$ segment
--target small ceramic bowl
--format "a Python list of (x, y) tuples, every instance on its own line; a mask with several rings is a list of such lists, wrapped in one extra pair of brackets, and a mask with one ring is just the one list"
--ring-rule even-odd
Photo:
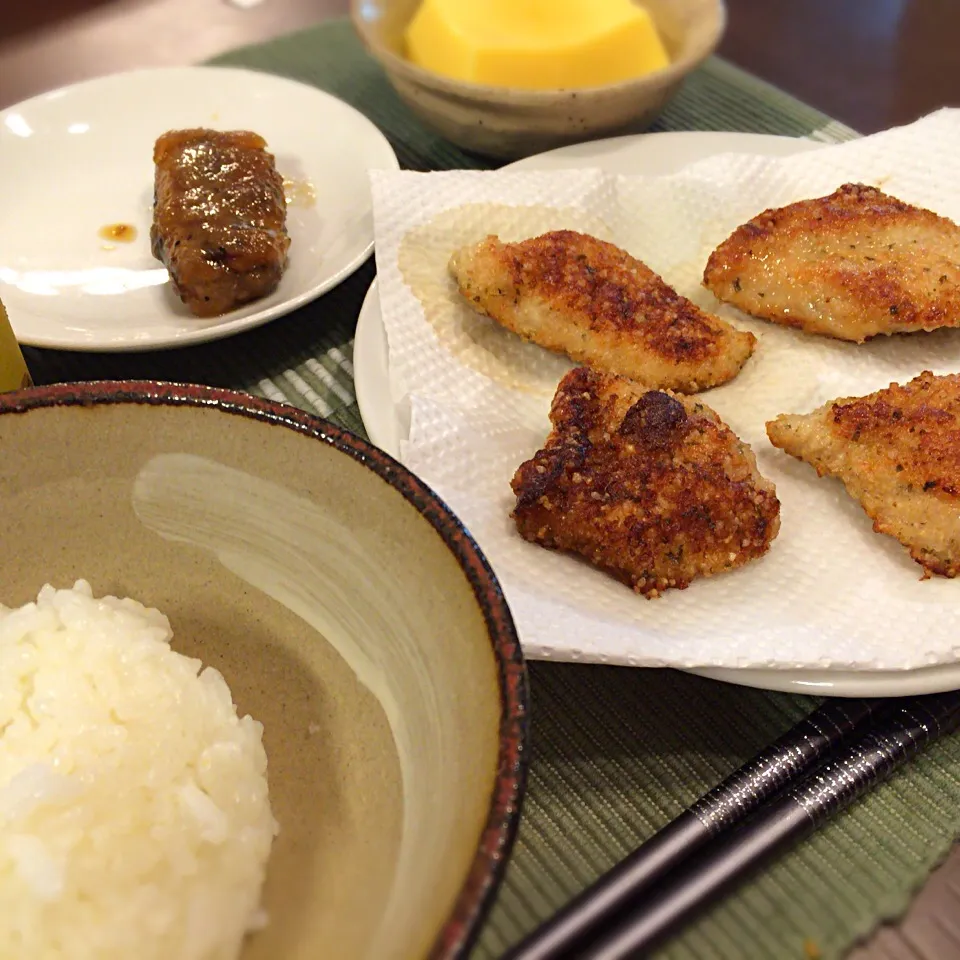
[(379, 61), (400, 97), (427, 126), (466, 150), (501, 159), (515, 159), (571, 143), (645, 130), (658, 116), (689, 73), (698, 67), (716, 48), (727, 24), (724, 0), (643, 0), (659, 29), (672, 61), (667, 68), (634, 80), (592, 88), (533, 91), (468, 83), (443, 77), (412, 64), (403, 55), (405, 30), (421, 0), (350, 0), (354, 25), (370, 54)]
[(264, 900), (271, 924), (248, 940), (242, 960), (438, 960), (465, 956), (502, 876), (518, 822), (525, 772), (527, 697), (524, 662), (507, 605), (490, 568), (464, 528), (430, 490), (396, 462), (360, 439), (294, 408), (210, 388), (131, 382), (54, 386), (0, 395), (0, 562), (4, 571), (0, 603), (18, 606), (33, 599), (46, 581), (65, 587), (89, 579), (96, 595), (131, 596), (169, 615), (176, 648), (221, 670), (240, 709), (263, 722), (272, 807), (281, 827), (269, 861)]

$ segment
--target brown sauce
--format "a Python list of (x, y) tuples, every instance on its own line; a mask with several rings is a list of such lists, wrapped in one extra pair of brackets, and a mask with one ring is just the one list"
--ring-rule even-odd
[(103, 239), (111, 242), (130, 243), (136, 239), (137, 235), (137, 229), (133, 225), (122, 223), (115, 223), (102, 226), (98, 231), (98, 236)]

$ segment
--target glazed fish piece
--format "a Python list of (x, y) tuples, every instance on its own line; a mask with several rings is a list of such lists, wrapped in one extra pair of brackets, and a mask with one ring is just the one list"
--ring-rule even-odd
[(753, 351), (756, 338), (705, 312), (671, 288), (647, 266), (614, 245), (574, 231), (557, 231), (517, 243), (503, 243), (495, 236), (454, 253), (449, 266), (463, 297), (477, 310), (523, 338), (603, 372), (624, 376), (654, 386), (689, 393), (715, 386), (734, 378)]
[(549, 414), (553, 428), (543, 448), (518, 468), (511, 485), (518, 500), (512, 515), (523, 538), (545, 547), (575, 553), (652, 599), (668, 588), (686, 588), (694, 579), (737, 568), (764, 554), (779, 531), (779, 504), (774, 485), (759, 474), (753, 452), (701, 401), (667, 391), (649, 390), (629, 380), (579, 367), (569, 372), (560, 382)]
[(857, 342), (882, 334), (907, 333), (960, 325), (960, 229), (952, 221), (903, 202), (867, 185), (847, 184), (828, 196), (767, 210), (739, 228), (710, 255), (702, 282), (719, 298), (752, 315), (812, 333)]
[(152, 253), (167, 266), (174, 290), (187, 307), (198, 317), (218, 316), (274, 292), (284, 272), (290, 240), (286, 230), (286, 206), (283, 183), (262, 136), (246, 131), (221, 132), (205, 129), (169, 131), (157, 139), (154, 150), (155, 176), (154, 218), (151, 230)]
[(767, 435), (774, 446), (813, 466), (819, 475), (839, 478), (873, 521), (875, 531), (895, 537), (924, 569), (924, 580), (933, 574), (954, 578), (960, 570), (960, 375), (935, 376), (927, 370), (905, 385), (895, 384), (867, 396), (838, 399), (806, 415), (782, 415), (767, 424)]

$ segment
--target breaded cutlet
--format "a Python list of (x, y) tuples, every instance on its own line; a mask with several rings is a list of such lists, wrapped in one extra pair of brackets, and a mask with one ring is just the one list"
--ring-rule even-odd
[(477, 310), (519, 336), (598, 370), (631, 378), (652, 386), (693, 393), (734, 378), (753, 351), (756, 338), (705, 312), (671, 288), (647, 266), (614, 245), (574, 231), (555, 231), (517, 243), (503, 243), (495, 236), (454, 253), (449, 266), (464, 298)]
[(651, 599), (669, 588), (686, 588), (693, 579), (736, 568), (764, 554), (779, 530), (779, 504), (773, 484), (759, 474), (753, 452), (703, 402), (666, 391), (647, 389), (627, 379), (578, 367), (563, 376), (553, 400), (550, 416), (553, 428), (543, 448), (518, 468), (511, 484), (518, 501), (512, 514), (521, 536), (542, 546), (578, 554)]
[(882, 334), (910, 333), (960, 325), (960, 226), (927, 210), (910, 205), (869, 186), (847, 183), (830, 195), (764, 211), (739, 228), (710, 255), (702, 282), (720, 299), (754, 316), (811, 333), (857, 342)]
[(874, 522), (874, 530), (897, 538), (924, 569), (923, 580), (934, 574), (954, 578), (960, 570), (960, 374), (936, 376), (927, 370), (905, 385), (895, 384), (867, 396), (837, 399), (806, 415), (782, 415), (767, 424), (768, 437), (775, 446), (815, 467), (819, 476), (837, 476)]

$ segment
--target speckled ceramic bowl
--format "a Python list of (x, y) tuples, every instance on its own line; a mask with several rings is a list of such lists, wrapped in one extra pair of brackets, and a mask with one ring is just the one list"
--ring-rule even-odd
[(403, 34), (421, 0), (351, 0), (351, 13), (356, 28), (368, 51), (381, 63), (398, 94), (426, 125), (466, 150), (501, 159), (516, 159), (571, 143), (645, 130), (657, 117), (688, 74), (716, 49), (727, 24), (724, 0), (644, 0), (659, 29), (672, 60), (669, 67), (635, 80), (592, 88), (544, 91), (532, 91), (475, 84), (448, 79), (413, 65), (403, 57)]
[(168, 614), (175, 632), (174, 647), (221, 670), (240, 709), (263, 721), (272, 804), (281, 827), (269, 864), (264, 898), (271, 925), (248, 941), (242, 960), (417, 960), (465, 956), (503, 873), (518, 821), (525, 773), (527, 691), (523, 659), (507, 605), (487, 563), (463, 527), (430, 490), (388, 456), (332, 425), (288, 407), (234, 393), (200, 387), (131, 382), (56, 386), (0, 395), (0, 562), (4, 571), (0, 602), (17, 606), (34, 598), (45, 581), (64, 587), (85, 577), (97, 593), (131, 596)]

